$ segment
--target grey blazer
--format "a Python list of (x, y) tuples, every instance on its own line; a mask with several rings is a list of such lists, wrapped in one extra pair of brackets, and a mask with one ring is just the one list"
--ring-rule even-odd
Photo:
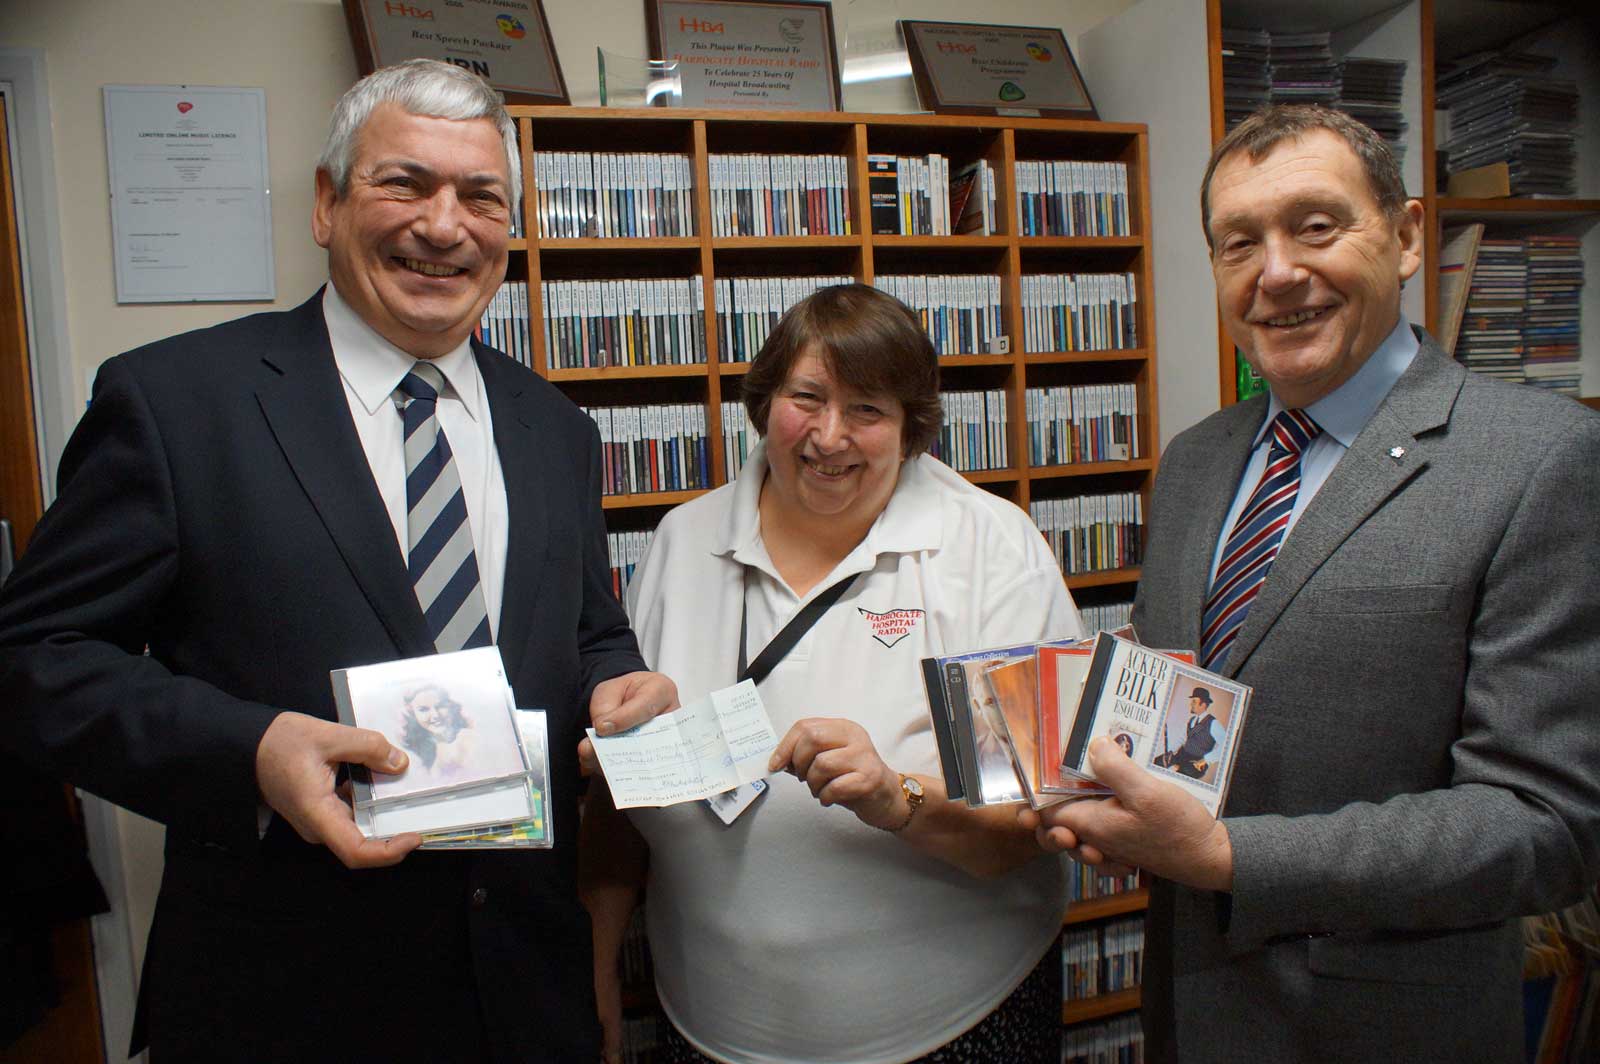
[[(1520, 916), (1574, 902), (1600, 873), (1600, 477), (1600, 417), (1568, 399), (1467, 374), (1422, 333), (1422, 349), (1292, 530), (1231, 652), (1227, 672), (1256, 689), (1224, 814), (1235, 856), (1235, 890), (1225, 897), (1157, 881), (1151, 900), (1144, 1020), (1152, 1060), (1195, 1061), (1520, 1061)], [(1149, 545), (1134, 616), (1141, 640), (1155, 646), (1197, 647), (1211, 556), (1266, 407), (1265, 397), (1225, 409), (1175, 439), (1162, 461), (1149, 516)]]

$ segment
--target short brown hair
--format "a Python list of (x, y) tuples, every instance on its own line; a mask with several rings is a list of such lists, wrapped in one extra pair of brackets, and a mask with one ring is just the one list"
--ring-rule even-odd
[(943, 416), (938, 396), (938, 363), (936, 353), (917, 315), (895, 297), (860, 283), (823, 287), (789, 309), (764, 343), (745, 378), (743, 392), (745, 405), (758, 432), (765, 436), (773, 396), (787, 380), (795, 362), (813, 344), (831, 375), (841, 385), (863, 395), (889, 395), (901, 402), (905, 415), (902, 436), (902, 452), (907, 459), (923, 452), (937, 439)]
[(1296, 140), (1316, 130), (1326, 130), (1340, 137), (1356, 155), (1366, 175), (1370, 190), (1382, 210), (1392, 219), (1397, 219), (1403, 210), (1407, 197), (1398, 165), (1390, 149), (1370, 127), (1346, 114), (1316, 105), (1272, 105), (1254, 113), (1217, 144), (1206, 167), (1200, 190), (1203, 228), (1207, 244), (1211, 247), (1209, 188), (1216, 168), (1229, 155), (1242, 150), (1251, 162), (1258, 162), (1282, 142)]

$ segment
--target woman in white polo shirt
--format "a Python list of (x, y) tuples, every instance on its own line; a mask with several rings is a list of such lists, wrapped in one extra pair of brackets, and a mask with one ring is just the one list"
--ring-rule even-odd
[[(1025, 1064), (1059, 1057), (1060, 961), (1050, 950), (1067, 899), (1063, 863), (1041, 853), (1008, 806), (973, 809), (945, 798), (918, 665), (922, 657), (1081, 634), (1081, 623), (1049, 548), (1025, 514), (924, 453), (941, 425), (936, 356), (915, 315), (895, 299), (864, 285), (824, 288), (786, 313), (750, 369), (743, 388), (751, 419), (764, 438), (735, 482), (674, 510), (663, 521), (630, 589), (630, 614), (649, 665), (674, 677), (685, 702), (732, 683), (749, 662), (765, 674), (758, 686), (780, 740), (773, 767), (787, 771), (728, 825), (701, 802), (618, 815), (600, 786), (584, 823), (585, 899), (594, 914), (598, 989), (609, 1054), (621, 1045), (615, 967), (624, 925), (648, 865), (647, 918), (660, 1002), (672, 1023), (668, 1061), (896, 1064), (917, 1059)], [(774, 666), (768, 644), (813, 601), (837, 595)]]

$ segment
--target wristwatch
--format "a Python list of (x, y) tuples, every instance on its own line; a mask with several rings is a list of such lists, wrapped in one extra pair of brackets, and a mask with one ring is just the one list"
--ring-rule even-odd
[(907, 827), (918, 810), (925, 800), (924, 788), (918, 779), (903, 773), (899, 775), (901, 789), (909, 808), (905, 819), (897, 825), (886, 829), (892, 833), (898, 832)]

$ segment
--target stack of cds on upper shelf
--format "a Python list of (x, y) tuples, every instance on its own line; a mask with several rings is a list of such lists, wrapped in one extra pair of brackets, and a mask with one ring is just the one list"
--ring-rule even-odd
[(1228, 130), (1270, 102), (1272, 82), (1270, 58), (1271, 38), (1266, 30), (1223, 28), (1221, 49), (1224, 90), (1225, 125)]
[(1274, 103), (1320, 104), (1335, 107), (1340, 97), (1340, 67), (1332, 53), (1330, 33), (1322, 32), (1272, 34), (1270, 39), (1271, 97)]
[(1402, 110), (1402, 91), (1407, 65), (1405, 61), (1358, 57), (1348, 57), (1340, 62), (1340, 93), (1338, 109), (1363, 122), (1380, 135), (1400, 162), (1404, 156), (1404, 137), (1407, 126)]
[(1573, 235), (1529, 235), (1525, 239), (1527, 270), (1527, 311), (1524, 319), (1525, 373), (1526, 383), (1578, 396), (1580, 380), (1580, 295), (1585, 280), (1580, 237)]
[(1450, 109), (1450, 134), (1445, 146), (1448, 173), (1453, 174), (1498, 162), (1507, 162), (1512, 196), (1572, 196), (1576, 188), (1576, 161), (1577, 87), (1573, 80), (1550, 76), (1557, 60), (1528, 52), (1478, 53), (1460, 60), (1437, 80), (1437, 105)]
[(1524, 345), (1522, 328), (1526, 307), (1528, 264), (1523, 240), (1516, 238), (1486, 238), (1481, 241), (1468, 292), (1464, 318), (1455, 351), (1456, 358), (1471, 370), (1519, 383), (1524, 380), (1523, 363)]
[(1407, 126), (1401, 106), (1406, 61), (1355, 56), (1335, 59), (1329, 32), (1281, 33), (1252, 29), (1226, 28), (1222, 32), (1222, 56), (1225, 123), (1229, 130), (1269, 103), (1316, 104), (1338, 109), (1367, 124), (1385, 140), (1399, 161), (1404, 158), (1404, 139)]

